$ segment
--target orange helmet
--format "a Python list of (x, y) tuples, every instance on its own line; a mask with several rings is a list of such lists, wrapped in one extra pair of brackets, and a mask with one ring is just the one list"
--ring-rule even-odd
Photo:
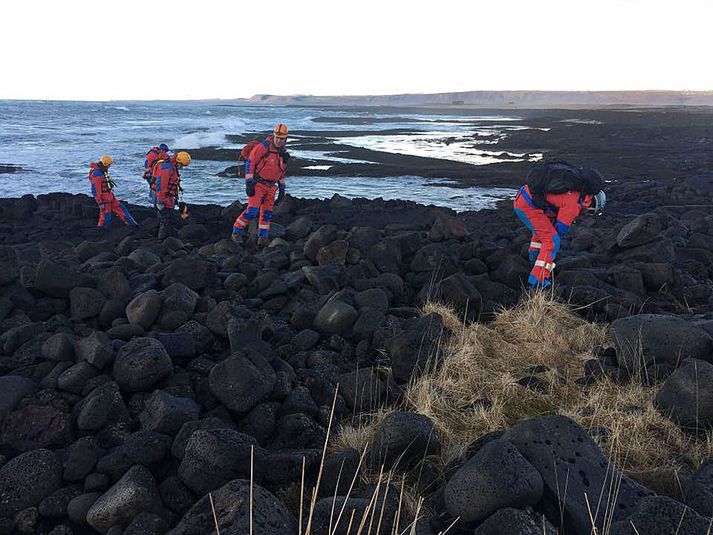
[(288, 129), (287, 125), (281, 123), (277, 125), (276, 125), (274, 129), (274, 135), (276, 138), (285, 139), (288, 137)]

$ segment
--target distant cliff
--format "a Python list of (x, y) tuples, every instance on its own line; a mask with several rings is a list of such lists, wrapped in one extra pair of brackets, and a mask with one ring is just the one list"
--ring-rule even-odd
[(423, 94), (321, 96), (307, 95), (255, 95), (248, 99), (235, 99), (246, 104), (291, 105), (384, 106), (442, 105), (525, 106), (627, 105), (713, 106), (713, 91), (468, 91), (464, 92)]

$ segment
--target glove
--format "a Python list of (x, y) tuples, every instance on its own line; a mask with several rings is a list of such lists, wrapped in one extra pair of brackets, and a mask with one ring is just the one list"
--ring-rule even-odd
[(278, 196), (276, 202), (278, 204), (282, 202), (284, 200), (285, 196), (285, 189), (287, 189), (283, 186), (280, 186), (279, 189)]
[(285, 151), (284, 151), (282, 155), (283, 160), (285, 164), (287, 164), (291, 156), (290, 156), (289, 152)]
[(255, 195), (255, 181), (253, 180), (246, 180), (246, 192), (248, 197), (251, 197)]

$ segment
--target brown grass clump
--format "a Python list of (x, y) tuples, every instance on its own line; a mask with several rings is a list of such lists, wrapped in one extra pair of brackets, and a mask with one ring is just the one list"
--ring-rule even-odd
[[(416, 411), (430, 417), (436, 425), (443, 447), (440, 461), (443, 466), (463, 455), (469, 444), (487, 432), (507, 429), (522, 419), (549, 414), (562, 414), (572, 418), (593, 433), (613, 461), (633, 478), (659, 492), (675, 495), (681, 492), (676, 477), (682, 466), (681, 457), (685, 457), (696, 466), (713, 455), (712, 435), (697, 437), (684, 433), (679, 427), (656, 411), (652, 403), (659, 385), (649, 386), (636, 380), (621, 385), (605, 378), (588, 387), (576, 381), (584, 376), (583, 364), (592, 357), (593, 348), (607, 343), (607, 327), (583, 320), (570, 305), (557, 302), (543, 292), (533, 292), (514, 308), (499, 312), (490, 324), (465, 324), (453, 310), (436, 302), (424, 306), (424, 313), (437, 312), (443, 316), (444, 323), (453, 333), (443, 347), (444, 358), (439, 366), (426, 372), (406, 387), (404, 410)], [(342, 428), (333, 446), (335, 450), (347, 445), (362, 451), (378, 424), (388, 412), (382, 410), (375, 418)], [(599, 428), (607, 429), (605, 434), (596, 432)], [(522, 386), (523, 378), (530, 386)]]

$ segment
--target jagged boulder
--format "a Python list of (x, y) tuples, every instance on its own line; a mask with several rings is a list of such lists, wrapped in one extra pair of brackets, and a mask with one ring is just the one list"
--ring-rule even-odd
[(174, 396), (162, 390), (156, 390), (147, 401), (144, 409), (139, 416), (142, 429), (175, 436), (185, 423), (196, 419), (199, 415), (200, 409), (197, 403), (190, 398)]
[(628, 518), (613, 523), (609, 532), (612, 535), (667, 535), (671, 534), (702, 535), (710, 535), (711, 519), (700, 515), (682, 504), (666, 496), (652, 496), (641, 499), (633, 514), (628, 513)]
[(524, 510), (512, 508), (504, 508), (492, 515), (475, 530), (474, 535), (558, 535), (557, 529), (542, 515), (536, 513), (529, 508)]
[(171, 438), (165, 435), (151, 431), (139, 431), (128, 436), (122, 444), (100, 459), (96, 467), (97, 472), (108, 475), (114, 480), (118, 479), (128, 471), (132, 466), (139, 465), (151, 470), (157, 467), (168, 458), (171, 445)]
[(75, 406), (76, 424), (81, 431), (99, 431), (108, 425), (128, 422), (130, 419), (128, 411), (120, 392), (119, 386), (114, 382), (109, 382), (94, 389)]
[(382, 421), (377, 429), (371, 446), (369, 450), (368, 460), (370, 465), (378, 469), (382, 464), (388, 469), (397, 464), (401, 467), (408, 467), (420, 461), (428, 455), (437, 454), (441, 446), (437, 431), (431, 419), (421, 414), (410, 412), (393, 412)]
[(173, 372), (173, 364), (168, 354), (163, 346), (159, 341), (152, 338), (134, 338), (120, 349), (113, 366), (113, 378), (123, 390), (132, 391), (141, 391), (147, 389), (168, 376)]
[(326, 303), (318, 312), (314, 320), (314, 328), (318, 331), (326, 335), (333, 335), (343, 333), (352, 326), (358, 317), (358, 313), (350, 304), (337, 300), (333, 300)]
[(114, 526), (126, 527), (138, 515), (144, 511), (161, 515), (164, 511), (156, 483), (150, 472), (144, 466), (134, 466), (113, 486), (94, 503), (87, 513), (86, 518), (89, 525), (104, 535)]
[(38, 290), (52, 297), (67, 298), (74, 287), (93, 287), (94, 280), (88, 275), (80, 274), (78, 271), (70, 269), (65, 266), (49, 260), (43, 259), (38, 264), (34, 279), (34, 287)]
[[(588, 533), (592, 528), (590, 509), (598, 531), (607, 519), (604, 509), (591, 508), (591, 500), (596, 500), (599, 495), (608, 496), (611, 481), (618, 481), (618, 490), (609, 509), (615, 522), (626, 518), (645, 496), (650, 496), (652, 492), (620, 472), (608, 459), (587, 432), (571, 419), (563, 416), (547, 416), (528, 419), (519, 423), (504, 433), (503, 438), (513, 444), (528, 462), (539, 471), (544, 483), (544, 492), (541, 504), (550, 518), (562, 518), (564, 530), (574, 533)], [(586, 497), (590, 500), (589, 506)]]
[(650, 314), (642, 314), (615, 320), (609, 328), (616, 348), (618, 365), (633, 374), (653, 365), (663, 365), (678, 366), (683, 359), (691, 358), (713, 361), (713, 338), (701, 329), (683, 319), (673, 316)]
[(706, 517), (713, 517), (713, 459), (709, 459), (699, 467), (695, 474), (688, 481), (685, 488), (685, 504), (689, 507), (693, 509), (699, 514)]
[(617, 235), (617, 244), (623, 248), (630, 248), (645, 244), (659, 239), (665, 223), (662, 217), (656, 213), (647, 213), (639, 216), (623, 226)]
[(19, 279), (20, 271), (17, 256), (14, 249), (10, 247), (2, 246), (4, 247), (0, 247), (0, 287), (11, 283)]
[(236, 478), (250, 478), (251, 466), (251, 451), (253, 455), (253, 478), (256, 482), (261, 480), (264, 469), (265, 451), (258, 444), (254, 438), (234, 430), (225, 428), (217, 428), (196, 431), (192, 434), (186, 446), (185, 451), (178, 470), (178, 477), (190, 488), (200, 495), (215, 489)]
[(668, 377), (655, 397), (655, 405), (657, 409), (681, 425), (696, 429), (713, 427), (713, 365), (708, 362), (695, 359), (687, 359), (681, 366)]
[(388, 340), (385, 344), (391, 360), (394, 379), (399, 383), (407, 383), (412, 377), (420, 375), (428, 365), (434, 364), (438, 345), (443, 332), (443, 320), (440, 315), (434, 313), (411, 320), (407, 323), (405, 331)]
[(177, 526), (166, 535), (192, 535), (214, 531), (215, 527), (213, 513), (215, 509), (218, 525), (221, 535), (244, 535), (250, 531), (250, 508), (252, 507), (252, 516), (254, 533), (262, 535), (294, 535), (297, 531), (297, 524), (295, 518), (275, 496), (257, 484), (250, 485), (250, 481), (237, 479), (224, 485), (211, 493), (211, 497), (205, 495), (185, 514)]
[(107, 299), (98, 291), (92, 288), (77, 287), (70, 290), (69, 294), (70, 306), (70, 312), (72, 317), (81, 320), (94, 317), (99, 315)]
[(539, 502), (543, 494), (543, 480), (539, 473), (512, 444), (505, 440), (499, 439), (488, 443), (479, 451), (452, 476), (445, 487), (444, 500), (449, 513), (453, 518), (458, 517), (465, 523), (482, 521), (504, 508), (510, 507), (523, 508), (527, 506), (533, 506)]
[(140, 325), (143, 329), (148, 330), (156, 320), (161, 309), (162, 303), (161, 295), (155, 290), (150, 290), (135, 297), (126, 307), (126, 316), (131, 324)]
[(45, 498), (62, 487), (62, 462), (56, 454), (46, 449), (37, 449), (17, 456), (8, 462), (0, 468), (0, 517), (11, 517), (16, 513), (26, 508), (36, 506)]
[(38, 388), (35, 382), (27, 378), (19, 376), (8, 375), (0, 378), (0, 417), (5, 413), (12, 411), (16, 408), (19, 402), (25, 397), (35, 392)]
[(245, 350), (231, 356), (210, 369), (209, 384), (211, 393), (230, 410), (239, 413), (246, 413), (270, 395), (276, 382), (276, 373), (264, 356), (257, 351)]

